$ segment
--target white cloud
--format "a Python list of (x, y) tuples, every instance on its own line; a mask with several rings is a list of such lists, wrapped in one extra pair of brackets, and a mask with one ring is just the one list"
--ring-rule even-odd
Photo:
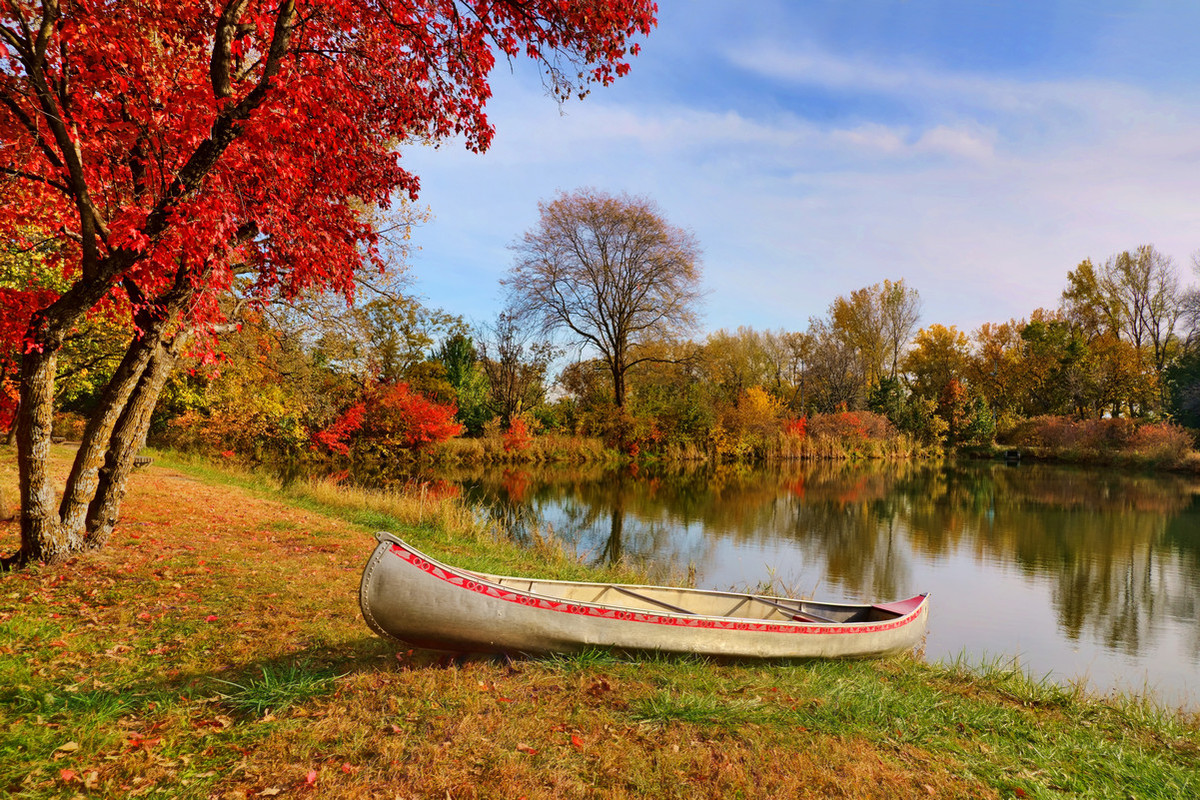
[(481, 157), (445, 148), (411, 153), (437, 220), (420, 235), (427, 247), (416, 269), (433, 303), (481, 319), (498, 308), (496, 280), (509, 264), (505, 245), (536, 222), (536, 201), (582, 185), (652, 195), (674, 223), (694, 228), (704, 249), (706, 282), (716, 291), (708, 312), (709, 327), (801, 328), (837, 295), (888, 278), (904, 278), (926, 298), (925, 319), (968, 328), (1056, 304), (1066, 272), (1084, 257), (1101, 257), (1150, 241), (1182, 263), (1199, 244), (1200, 210), (1194, 188), (1200, 153), (1200, 113), (1184, 99), (1161, 97), (1132, 87), (1088, 81), (1031, 82), (944, 73), (922, 66), (887, 67), (816, 53), (788, 54), (759, 48), (739, 51), (739, 63), (760, 73), (845, 91), (874, 91), (900, 98), (919, 111), (901, 123), (862, 111), (854, 120), (808, 119), (785, 107), (712, 109), (665, 103), (652, 106), (614, 105), (601, 92), (560, 112), (551, 100), (518, 83), (500, 85), (491, 111), (499, 132), (491, 153)]
[(852, 129), (833, 130), (828, 133), (829, 142), (835, 146), (842, 145), (855, 150), (859, 149), (887, 154), (900, 154), (909, 150), (906, 140), (908, 130), (879, 124), (869, 124), (856, 127)]
[(987, 161), (994, 157), (994, 133), (985, 131), (945, 126), (937, 126), (926, 131), (914, 145), (914, 151), (950, 155), (978, 161)]

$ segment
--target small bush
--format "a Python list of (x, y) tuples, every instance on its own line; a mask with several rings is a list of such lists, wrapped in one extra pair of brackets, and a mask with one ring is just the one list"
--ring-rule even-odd
[(55, 413), (52, 429), (52, 435), (72, 441), (77, 441), (81, 440), (88, 421), (83, 417), (77, 414), (66, 412)]
[(531, 443), (531, 435), (525, 423), (521, 418), (517, 417), (512, 420), (507, 430), (502, 436), (503, 444), (505, 451), (510, 453), (514, 452), (518, 453), (526, 451)]
[(808, 434), (813, 438), (823, 438), (854, 442), (860, 442), (872, 439), (885, 440), (897, 434), (895, 428), (885, 416), (867, 411), (858, 412), (838, 412), (830, 414), (816, 414), (811, 417), (808, 426)]

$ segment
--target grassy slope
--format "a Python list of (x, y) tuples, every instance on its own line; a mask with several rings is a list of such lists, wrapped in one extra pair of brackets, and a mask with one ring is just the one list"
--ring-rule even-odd
[[(1001, 670), (984, 672), (927, 666), (913, 660), (785, 665), (715, 665), (699, 661), (621, 660), (600, 655), (562, 660), (450, 662), (373, 637), (360, 619), (356, 596), (360, 567), (373, 546), (372, 528), (400, 526), (380, 511), (350, 511), (320, 493), (284, 496), (264, 483), (198, 466), (155, 466), (134, 475), (122, 525), (109, 549), (54, 569), (34, 569), (0, 578), (0, 795), (15, 797), (435, 797), (439, 798), (732, 797), (1183, 797), (1200, 795), (1200, 725), (1129, 700), (1097, 701)], [(577, 574), (579, 568), (544, 553), (530, 555), (476, 532), (449, 536), (441, 517), (434, 526), (403, 529), (414, 544), (476, 568)], [(12, 450), (0, 449), (0, 491), (12, 506)], [(15, 546), (15, 523), (0, 523), (0, 548)]]

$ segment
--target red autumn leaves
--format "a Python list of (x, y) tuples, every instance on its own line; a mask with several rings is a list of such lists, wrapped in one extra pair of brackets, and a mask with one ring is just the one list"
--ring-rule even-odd
[(463, 432), (463, 426), (454, 420), (457, 409), (454, 404), (440, 404), (412, 391), (406, 383), (401, 382), (393, 385), (375, 384), (365, 391), (365, 399), (353, 405), (343, 413), (327, 428), (313, 433), (312, 438), (316, 448), (347, 455), (356, 443), (368, 444), (382, 450), (415, 449), (453, 437)]

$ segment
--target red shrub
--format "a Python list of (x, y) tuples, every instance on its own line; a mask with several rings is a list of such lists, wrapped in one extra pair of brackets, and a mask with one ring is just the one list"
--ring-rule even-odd
[(783, 428), (783, 432), (787, 435), (802, 440), (807, 436), (808, 430), (808, 421), (806, 417), (799, 417), (801, 418), (785, 421)]
[(807, 425), (807, 433), (814, 437), (822, 437), (847, 441), (874, 439), (888, 439), (894, 432), (894, 428), (885, 416), (869, 412), (843, 412), (828, 414), (817, 414), (812, 416)]
[(1186, 429), (1169, 423), (1159, 423), (1140, 426), (1130, 442), (1130, 449), (1138, 454), (1161, 460), (1179, 460), (1195, 445), (1193, 437)]
[(313, 446), (318, 449), (322, 448), (344, 455), (349, 455), (349, 438), (362, 427), (365, 410), (365, 404), (360, 402), (355, 404), (345, 411), (327, 428), (312, 433)]
[(1118, 454), (1133, 453), (1158, 460), (1180, 459), (1194, 444), (1192, 437), (1185, 429), (1168, 423), (1154, 423), (1140, 424), (1134, 420), (1122, 418), (1079, 420), (1057, 416), (1042, 416), (1023, 421), (1014, 427), (1004, 438), (1005, 443), (1025, 447), (1037, 447), (1060, 452), (1092, 452)]
[(527, 449), (531, 443), (532, 438), (524, 421), (517, 416), (511, 422), (507, 430), (502, 435), (503, 445), (506, 452), (522, 452)]
[(453, 420), (457, 410), (454, 404), (439, 404), (411, 391), (405, 382), (389, 386), (376, 386), (370, 391), (366, 414), (359, 435), (371, 442), (385, 448), (413, 449), (446, 440), (462, 433), (465, 427)]

